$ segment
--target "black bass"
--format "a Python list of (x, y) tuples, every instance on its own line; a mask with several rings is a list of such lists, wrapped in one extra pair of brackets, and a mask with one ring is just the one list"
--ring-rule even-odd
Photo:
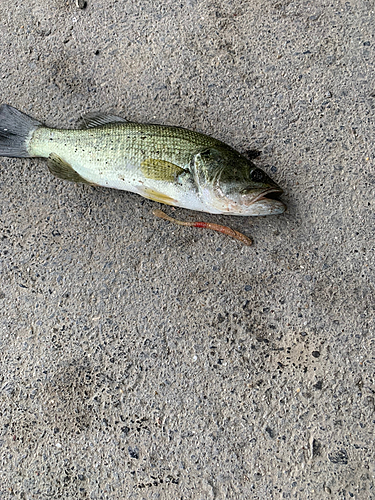
[(8, 105), (1, 105), (0, 110), (0, 156), (13, 157), (45, 157), (50, 172), (61, 179), (129, 191), (161, 203), (209, 213), (251, 216), (284, 213), (286, 206), (276, 198), (282, 193), (282, 189), (260, 169), (231, 147), (211, 137), (179, 127), (132, 123), (113, 115), (92, 115), (84, 119), (84, 128), (71, 130), (48, 128), (38, 121)]

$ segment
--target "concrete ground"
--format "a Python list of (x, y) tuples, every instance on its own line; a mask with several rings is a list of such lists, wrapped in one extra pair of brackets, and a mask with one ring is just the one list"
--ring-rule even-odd
[[(227, 224), (255, 239), (251, 248), (211, 231), (177, 227), (155, 218), (150, 210), (163, 207), (133, 194), (69, 183), (51, 177), (43, 160), (0, 159), (0, 327), (0, 499), (37, 499), (374, 499), (375, 360), (374, 355), (374, 204), (375, 9), (373, 1), (205, 0), (199, 2), (88, 0), (85, 10), (72, 1), (0, 0), (0, 102), (8, 103), (52, 126), (73, 127), (81, 115), (93, 111), (111, 111), (135, 121), (180, 125), (222, 139), (240, 151), (259, 149), (263, 153), (255, 161), (283, 187), (288, 211), (282, 216), (247, 218), (199, 214), (199, 219)], [(167, 212), (187, 221), (196, 219), (197, 213), (166, 207)]]

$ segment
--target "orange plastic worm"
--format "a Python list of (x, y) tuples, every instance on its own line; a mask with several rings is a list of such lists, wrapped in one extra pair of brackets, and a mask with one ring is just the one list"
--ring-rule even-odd
[(245, 245), (249, 246), (252, 245), (252, 240), (243, 234), (228, 227), (223, 225), (219, 225), (214, 223), (204, 222), (186, 222), (175, 219), (169, 216), (162, 211), (158, 209), (154, 209), (153, 214), (158, 217), (169, 221), (178, 225), (184, 226), (204, 228), (213, 230), (222, 233), (240, 241)]

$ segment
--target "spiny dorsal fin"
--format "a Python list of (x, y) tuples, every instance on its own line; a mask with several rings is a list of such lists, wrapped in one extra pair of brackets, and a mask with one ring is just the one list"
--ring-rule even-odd
[(156, 180), (167, 181), (175, 181), (178, 176), (186, 170), (170, 162), (164, 160), (158, 159), (148, 158), (141, 163), (141, 170), (145, 177)]
[(115, 123), (127, 123), (128, 121), (121, 117), (115, 115), (103, 113), (90, 113), (83, 116), (80, 122), (80, 126), (85, 129), (92, 128), (108, 124)]
[(82, 177), (72, 168), (70, 164), (66, 162), (57, 155), (51, 152), (47, 160), (47, 164), (49, 169), (52, 174), (59, 178), (73, 182), (91, 184), (91, 183)]

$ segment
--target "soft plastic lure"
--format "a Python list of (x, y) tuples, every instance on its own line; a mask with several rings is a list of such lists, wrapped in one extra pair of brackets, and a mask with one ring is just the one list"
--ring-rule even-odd
[(243, 234), (230, 228), (226, 226), (208, 222), (195, 222), (181, 221), (171, 217), (166, 214), (162, 211), (158, 209), (154, 209), (153, 214), (158, 217), (169, 221), (175, 224), (183, 226), (196, 227), (201, 228), (210, 229), (214, 231), (220, 232), (233, 238), (236, 239), (245, 245), (248, 246), (252, 245), (252, 240)]

